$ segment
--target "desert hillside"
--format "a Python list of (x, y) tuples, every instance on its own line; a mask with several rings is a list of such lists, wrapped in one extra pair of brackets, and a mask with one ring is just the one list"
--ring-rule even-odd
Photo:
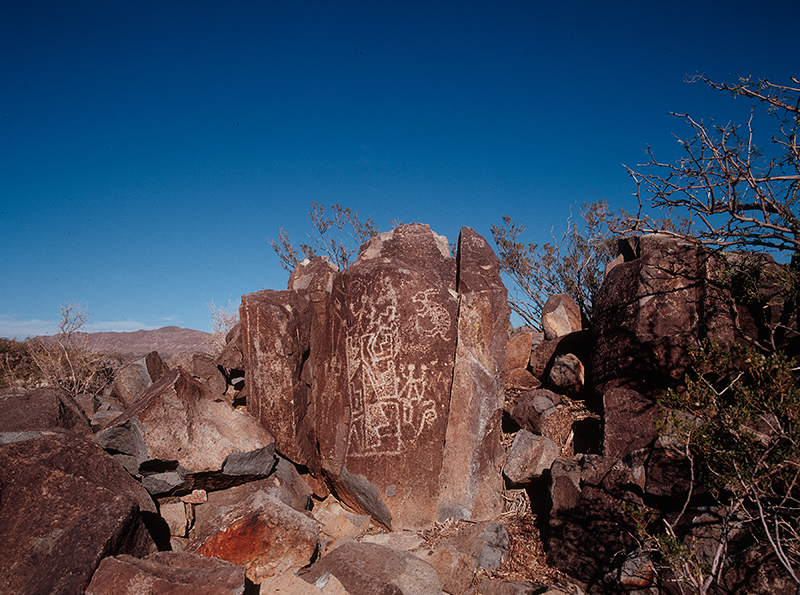
[(153, 330), (142, 330), (130, 332), (111, 332), (79, 333), (87, 339), (89, 347), (94, 350), (109, 354), (116, 353), (127, 359), (138, 357), (153, 351), (158, 351), (162, 358), (166, 359), (176, 354), (195, 351), (210, 351), (212, 333), (172, 326), (168, 326)]

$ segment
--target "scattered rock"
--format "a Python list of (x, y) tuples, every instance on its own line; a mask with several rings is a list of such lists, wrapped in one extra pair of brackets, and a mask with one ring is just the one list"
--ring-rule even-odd
[(456, 534), (442, 542), (444, 545), (451, 546), (461, 553), (471, 556), (474, 561), (474, 567), (478, 568), (493, 569), (498, 567), (507, 559), (509, 551), (509, 540), (508, 533), (504, 526), (496, 522), (481, 522), (460, 530)]
[(557, 457), (561, 454), (559, 446), (549, 438), (531, 433), (526, 430), (520, 430), (515, 437), (503, 468), (503, 473), (512, 484), (523, 485), (536, 478), (540, 477), (545, 470), (549, 469)]
[(208, 523), (198, 529), (185, 548), (187, 552), (226, 560), (234, 564), (245, 566), (247, 577), (255, 584), (260, 584), (265, 578), (283, 573), (291, 569), (297, 570), (309, 564), (317, 550), (318, 533), (317, 522), (310, 517), (287, 506), (276, 497), (259, 491), (233, 505), (221, 516), (210, 519)]
[(171, 495), (188, 492), (195, 488), (218, 489), (269, 474), (275, 464), (274, 443), (270, 435), (247, 413), (236, 410), (227, 402), (218, 399), (205, 387), (180, 368), (171, 371), (156, 383), (109, 427), (95, 435), (96, 442), (115, 456), (132, 475), (142, 478), (142, 483), (152, 495)]
[(383, 595), (429, 595), (441, 593), (442, 587), (434, 569), (427, 563), (411, 554), (375, 544), (351, 542), (342, 545), (300, 573), (300, 577), (308, 583), (313, 584), (325, 583), (327, 576), (334, 575), (350, 595), (372, 593)]
[(124, 366), (117, 371), (113, 384), (113, 392), (116, 397), (125, 407), (129, 407), (155, 382), (168, 372), (169, 368), (163, 361), (158, 352), (152, 351), (146, 355)]
[(580, 394), (583, 389), (585, 381), (583, 363), (573, 354), (569, 353), (555, 358), (548, 377), (551, 384), (569, 394)]
[(86, 595), (139, 595), (145, 592), (149, 595), (243, 595), (245, 587), (245, 575), (244, 568), (222, 560), (210, 558), (184, 553), (164, 551), (151, 554), (141, 559), (126, 555), (103, 558), (86, 591)]

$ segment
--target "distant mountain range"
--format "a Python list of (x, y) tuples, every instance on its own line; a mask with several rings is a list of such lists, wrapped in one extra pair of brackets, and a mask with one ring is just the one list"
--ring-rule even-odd
[(172, 326), (168, 326), (153, 330), (142, 330), (130, 332), (111, 332), (77, 333), (85, 338), (88, 347), (99, 352), (111, 354), (116, 353), (127, 359), (139, 357), (153, 351), (158, 351), (163, 360), (169, 358), (176, 354), (197, 351), (211, 352), (212, 344), (212, 333)]

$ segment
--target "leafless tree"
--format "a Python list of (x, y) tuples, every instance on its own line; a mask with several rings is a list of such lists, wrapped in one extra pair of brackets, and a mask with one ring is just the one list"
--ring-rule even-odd
[[(716, 83), (703, 76), (694, 76), (689, 81), (703, 81), (711, 87), (751, 101), (750, 115), (745, 124), (705, 122), (686, 114), (672, 113), (690, 125), (693, 137), (678, 140), (684, 153), (676, 163), (667, 163), (657, 159), (651, 147), (647, 148), (648, 161), (633, 168), (624, 166), (637, 185), (636, 195), (639, 200), (639, 211), (630, 222), (630, 231), (662, 231), (643, 212), (642, 205), (647, 202), (656, 207), (688, 211), (695, 225), (691, 236), (697, 241), (712, 247), (784, 251), (793, 254), (800, 252), (800, 148), (797, 141), (800, 128), (800, 80), (791, 76), (792, 85), (779, 85), (764, 79), (740, 78), (734, 83)], [(758, 142), (756, 138), (765, 138), (755, 126), (756, 113), (763, 110), (773, 127), (771, 138), (766, 142)]]
[(58, 329), (58, 333), (51, 338), (35, 338), (27, 342), (29, 354), (50, 385), (64, 389), (74, 397), (83, 393), (98, 394), (110, 383), (113, 377), (113, 367), (119, 363), (114, 357), (95, 352), (86, 344), (86, 335), (80, 331), (88, 320), (90, 314), (77, 303), (61, 305), (61, 318)]
[[(360, 245), (380, 232), (371, 218), (362, 223), (359, 219), (357, 213), (348, 207), (344, 207), (338, 203), (331, 206), (331, 215), (327, 216), (324, 204), (317, 201), (311, 203), (310, 217), (314, 228), (308, 244), (303, 243), (299, 246), (304, 258), (312, 259), (319, 253), (327, 256), (341, 270), (350, 265), (354, 254)], [(287, 232), (281, 227), (277, 240), (270, 239), (269, 242), (285, 269), (291, 272), (300, 261), (298, 250), (293, 245)]]

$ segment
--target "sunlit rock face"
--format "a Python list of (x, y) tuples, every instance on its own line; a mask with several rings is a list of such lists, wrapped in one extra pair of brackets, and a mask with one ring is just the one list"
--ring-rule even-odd
[(437, 500), (453, 374), (458, 307), (455, 259), (449, 256), (446, 240), (423, 225), (411, 224), (380, 235), (363, 246), (357, 261), (333, 280), (324, 342), (320, 349), (319, 388), (317, 407), (317, 432), (324, 471), (339, 496), (390, 527), (419, 528), (431, 525), (436, 517)]
[(241, 348), (245, 369), (249, 409), (275, 438), (277, 451), (324, 479), (339, 498), (392, 529), (421, 529), (447, 518), (485, 520), (502, 512), (502, 450), (500, 446), (506, 347), (510, 312), (497, 258), (483, 237), (468, 228), (462, 229), (457, 259), (451, 256), (447, 239), (434, 233), (427, 225), (409, 224), (376, 236), (362, 246), (355, 264), (339, 272), (323, 257), (303, 262), (293, 271), (287, 291), (264, 291), (244, 296), (241, 308)]

